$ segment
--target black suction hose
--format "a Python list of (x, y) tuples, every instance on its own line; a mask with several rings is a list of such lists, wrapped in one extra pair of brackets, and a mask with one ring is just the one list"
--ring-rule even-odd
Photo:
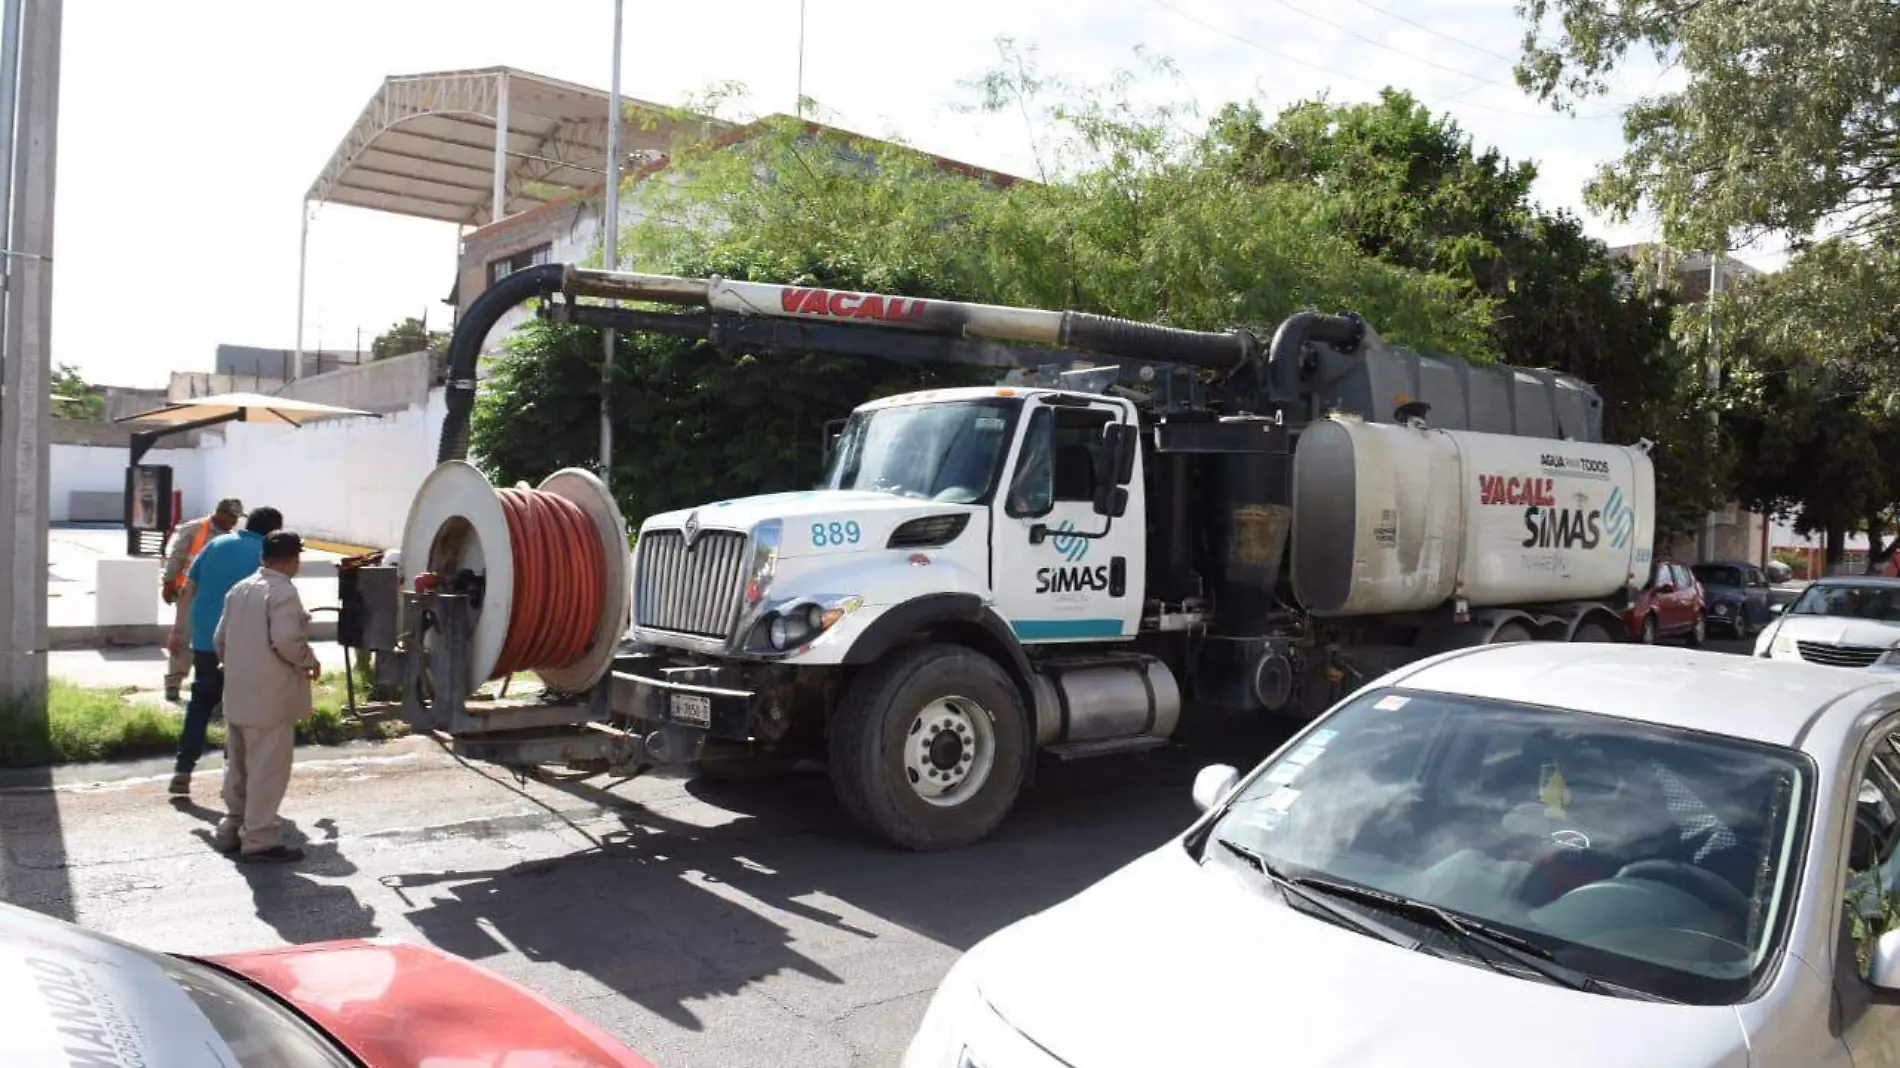
[(529, 300), (562, 291), (565, 264), (545, 263), (511, 273), (472, 300), (454, 328), (448, 348), (445, 397), (446, 413), (436, 462), (467, 459), (469, 447), (469, 427), (476, 391), (476, 376), (481, 347), (493, 327), (507, 311)]
[(1356, 349), (1365, 337), (1365, 321), (1355, 314), (1342, 316), (1306, 311), (1294, 314), (1284, 321), (1276, 331), (1268, 351), (1268, 379), (1273, 400), (1289, 404), (1299, 397), (1299, 379), (1302, 349), (1308, 341), (1317, 341), (1346, 349)]

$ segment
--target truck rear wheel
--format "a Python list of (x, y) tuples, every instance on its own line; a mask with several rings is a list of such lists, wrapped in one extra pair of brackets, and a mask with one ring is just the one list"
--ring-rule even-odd
[(1021, 699), (1013, 682), (994, 661), (959, 645), (934, 643), (905, 649), (862, 673), (843, 694), (828, 729), (830, 775), (840, 803), (859, 825), (913, 851), (955, 848), (982, 840), (1003, 820), (1020, 792), (1029, 766), (1029, 736)]

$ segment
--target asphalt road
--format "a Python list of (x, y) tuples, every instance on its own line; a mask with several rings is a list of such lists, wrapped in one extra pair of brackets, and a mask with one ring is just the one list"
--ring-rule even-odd
[[(649, 776), (621, 784), (520, 782), (503, 770), (459, 763), (427, 740), (303, 754), (284, 810), (307, 839), (308, 860), (293, 867), (235, 865), (209, 848), (219, 777), (203, 772), (191, 803), (167, 801), (162, 764), (119, 769), (113, 782), (65, 772), (49, 786), (17, 783), (0, 792), (0, 897), (158, 948), (195, 954), (336, 938), (387, 936), (423, 940), (493, 967), (590, 1017), (664, 1067), (893, 1065), (938, 980), (960, 951), (1007, 923), (1057, 902), (1169, 838), (1193, 818), (1188, 785), (1204, 763), (1252, 764), (1285, 735), (1287, 727), (1258, 725), (1225, 732), (1218, 744), (1046, 768), (1033, 792), (994, 838), (956, 854), (912, 855), (886, 850), (849, 829), (820, 771), (773, 783), (735, 786)], [(1155, 915), (1128, 917), (1137, 926), (1165, 916), (1166, 902), (1155, 902)]]

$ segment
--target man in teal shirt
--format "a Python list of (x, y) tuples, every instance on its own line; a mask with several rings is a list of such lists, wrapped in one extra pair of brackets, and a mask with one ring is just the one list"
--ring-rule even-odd
[(193, 679), (169, 790), (172, 795), (188, 795), (193, 769), (202, 755), (212, 711), (221, 704), (225, 677), (215, 649), (215, 634), (224, 609), (225, 596), (237, 583), (257, 572), (260, 566), (265, 537), (283, 526), (282, 514), (273, 507), (261, 507), (250, 511), (243, 529), (225, 534), (210, 541), (192, 562), (187, 573), (192, 592), (190, 611)]

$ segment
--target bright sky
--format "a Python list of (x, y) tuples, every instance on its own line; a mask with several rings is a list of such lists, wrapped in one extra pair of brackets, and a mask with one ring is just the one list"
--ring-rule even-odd
[[(502, 64), (605, 89), (610, 71), (611, 0), (338, 0), (313, 7), (240, 0), (86, 0), (64, 8), (53, 353), (101, 384), (163, 385), (170, 370), (210, 369), (218, 342), (289, 348), (294, 343), (299, 200), (384, 76)], [(1592, 101), (1575, 120), (1536, 106), (1510, 83), (1520, 32), (1511, 0), (1019, 0), (963, 0), (953, 5), (864, 0), (806, 0), (805, 90), (836, 124), (874, 135), (896, 131), (922, 149), (1024, 175), (1034, 174), (1028, 131), (1020, 117), (977, 118), (952, 110), (976, 97), (963, 83), (994, 66), (998, 36), (1032, 47), (1044, 72), (1094, 79), (1134, 62), (1137, 45), (1176, 61), (1187, 93), (1209, 114), (1226, 100), (1256, 96), (1270, 109), (1322, 92), (1355, 101), (1393, 83), (1454, 114), (1479, 143), (1540, 163), (1539, 200), (1581, 210), (1581, 183), (1622, 144), (1613, 105)], [(351, 349), (406, 315), (446, 324), (458, 234), (451, 225), (326, 205), (311, 227), (305, 345)], [(800, 0), (721, 0), (707, 5), (625, 0), (623, 94), (673, 104), (722, 80), (744, 82), (754, 114), (793, 110)], [(1611, 98), (1627, 101), (1657, 85), (1653, 66), (1627, 77)], [(1643, 225), (1592, 228), (1612, 244), (1649, 236)]]

